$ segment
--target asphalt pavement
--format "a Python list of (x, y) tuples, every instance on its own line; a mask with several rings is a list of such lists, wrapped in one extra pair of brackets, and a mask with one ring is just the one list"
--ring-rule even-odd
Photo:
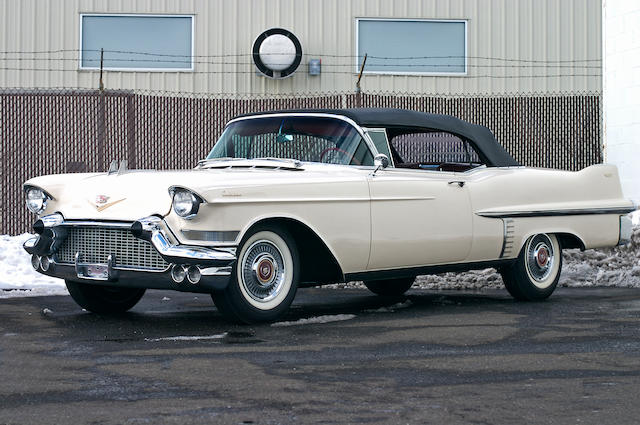
[(84, 312), (67, 296), (0, 299), (0, 424), (233, 424), (344, 423), (601, 424), (640, 423), (640, 289), (559, 289), (548, 302), (515, 303), (505, 291), (461, 292), (413, 290), (401, 298), (377, 298), (363, 289), (301, 289), (289, 314), (277, 325), (242, 326), (224, 322), (207, 296), (150, 290), (131, 312), (118, 317), (104, 317)]

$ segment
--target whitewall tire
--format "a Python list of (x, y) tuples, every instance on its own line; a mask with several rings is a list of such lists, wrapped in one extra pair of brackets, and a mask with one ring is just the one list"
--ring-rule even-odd
[(557, 237), (552, 234), (536, 234), (527, 239), (519, 255), (513, 264), (502, 269), (501, 274), (506, 287), (510, 294), (516, 299), (532, 301), (546, 299), (553, 293), (559, 281), (562, 265), (562, 258), (561, 247)]
[(214, 302), (223, 315), (232, 320), (250, 323), (272, 321), (276, 320), (284, 314), (295, 297), (299, 279), (299, 259), (295, 241), (285, 229), (277, 226), (266, 227), (261, 226), (254, 229), (244, 238), (239, 247), (231, 281), (226, 289), (212, 294)]

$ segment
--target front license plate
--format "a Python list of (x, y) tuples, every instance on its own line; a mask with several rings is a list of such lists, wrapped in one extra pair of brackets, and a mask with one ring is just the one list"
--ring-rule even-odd
[(84, 267), (85, 271), (84, 276), (90, 278), (107, 280), (109, 276), (108, 273), (108, 265), (87, 265)]

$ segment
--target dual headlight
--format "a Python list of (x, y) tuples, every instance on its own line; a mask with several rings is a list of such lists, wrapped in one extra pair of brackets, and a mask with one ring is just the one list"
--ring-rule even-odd
[(172, 198), (172, 208), (177, 215), (185, 219), (192, 219), (198, 213), (200, 205), (205, 201), (200, 196), (186, 189), (178, 187), (170, 187), (169, 192)]
[(41, 189), (36, 187), (28, 187), (25, 189), (26, 195), (26, 205), (29, 210), (30, 211), (35, 214), (39, 214), (45, 210), (48, 201), (53, 198)]

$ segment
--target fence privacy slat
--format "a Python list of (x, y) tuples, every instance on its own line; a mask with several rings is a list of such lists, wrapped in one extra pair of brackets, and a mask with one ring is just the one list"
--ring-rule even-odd
[(239, 114), (280, 109), (361, 107), (396, 107), (452, 115), (490, 128), (500, 143), (523, 165), (575, 170), (601, 162), (601, 99), (599, 95), (556, 95), (446, 97), (413, 95), (336, 93), (325, 95), (229, 98), (212, 95), (206, 97), (140, 93), (134, 91), (54, 90), (0, 90), (0, 113), (2, 209), (1, 234), (16, 234), (28, 231), (33, 218), (24, 205), (22, 183), (30, 177), (56, 173), (105, 171), (112, 159), (127, 159), (131, 167), (156, 169), (191, 168), (208, 153), (221, 133), (227, 121)]

